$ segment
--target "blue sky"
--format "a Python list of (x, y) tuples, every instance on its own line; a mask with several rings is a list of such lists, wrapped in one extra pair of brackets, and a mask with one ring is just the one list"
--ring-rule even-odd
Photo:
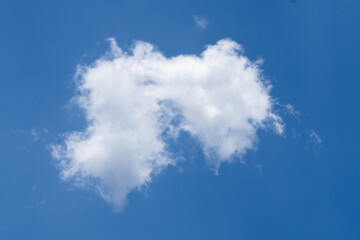
[[(360, 210), (358, 141), (360, 113), (357, 105), (360, 101), (358, 92), (360, 72), (358, 57), (360, 53), (360, 1), (312, 1), (298, 0), (264, 1), (137, 1), (4, 1), (0, 2), (0, 66), (1, 71), (0, 104), (0, 239), (360, 239)], [(272, 107), (264, 109), (278, 115), (284, 125), (284, 134), (277, 134), (271, 126), (256, 128), (258, 140), (243, 155), (222, 161), (220, 153), (209, 156), (215, 162), (220, 162), (217, 175), (206, 156), (206, 146), (211, 145), (206, 131), (194, 132), (195, 137), (182, 130), (175, 140), (169, 140), (167, 150), (182, 159), (171, 165), (157, 165), (161, 170), (133, 185), (124, 185), (131, 190), (120, 198), (101, 196), (95, 188), (97, 181), (104, 180), (106, 184), (99, 186), (108, 190), (110, 195), (122, 188), (126, 178), (106, 179), (108, 172), (92, 173), (85, 176), (92, 179), (81, 187), (75, 186), (74, 178), (62, 179), (64, 171), (51, 150), (53, 146), (63, 146), (69, 134), (79, 131), (85, 132), (90, 123), (86, 118), (84, 111), (71, 101), (78, 93), (78, 82), (74, 78), (78, 66), (89, 66), (96, 73), (100, 68), (93, 63), (110, 50), (108, 37), (114, 37), (119, 48), (129, 52), (138, 39), (156, 46), (166, 60), (184, 54), (190, 54), (196, 60), (208, 45), (215, 46), (220, 39), (228, 38), (242, 46), (244, 50), (241, 54), (253, 62), (260, 58), (265, 61), (255, 68), (273, 87), (268, 96), (277, 101)], [(185, 120), (187, 108), (184, 98), (175, 98), (183, 108)], [(216, 130), (227, 126), (225, 122), (220, 125), (203, 125)], [(220, 71), (229, 66), (218, 60)], [(92, 86), (91, 92), (102, 88), (101, 84)], [(287, 104), (291, 104), (297, 113), (293, 115)], [(78, 159), (70, 155), (70, 163), (77, 163)], [(237, 114), (228, 114), (224, 119), (232, 119)], [(198, 126), (195, 117), (189, 126)], [(264, 114), (261, 119), (268, 122), (269, 116)], [(114, 148), (124, 145), (114, 141)], [(111, 63), (116, 56), (106, 59)], [(116, 203), (122, 210), (116, 212)], [(122, 158), (121, 152), (114, 159)], [(158, 69), (166, 71), (161, 65)], [(81, 167), (75, 171), (85, 170)]]

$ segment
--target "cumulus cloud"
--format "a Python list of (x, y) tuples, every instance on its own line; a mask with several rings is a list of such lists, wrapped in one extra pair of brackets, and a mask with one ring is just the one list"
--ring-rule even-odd
[(196, 26), (202, 29), (204, 29), (208, 26), (209, 22), (206, 18), (195, 15), (193, 16), (194, 20)]
[(172, 138), (176, 139), (180, 131), (188, 132), (201, 146), (209, 166), (217, 170), (221, 163), (230, 162), (243, 156), (247, 150), (253, 149), (257, 141), (257, 130), (261, 128), (271, 128), (281, 135), (283, 128), (282, 119), (273, 112), (273, 100), (269, 94), (271, 86), (265, 83), (258, 62), (252, 62), (244, 55), (240, 45), (229, 39), (220, 40), (214, 45), (208, 45), (200, 56), (192, 55), (180, 55), (169, 58), (165, 56), (152, 45), (145, 42), (136, 42), (130, 52), (124, 51), (118, 47), (114, 39), (110, 39), (112, 49), (90, 66), (79, 66), (76, 80), (78, 94), (74, 97), (75, 101), (84, 111), (87, 122), (87, 130), (68, 133), (63, 144), (52, 145), (52, 156), (57, 159), (63, 178), (84, 186), (92, 186), (105, 200), (113, 205), (116, 210), (121, 210), (126, 202), (127, 194), (150, 183), (153, 177), (170, 164), (176, 164), (176, 160), (168, 149), (167, 141)]

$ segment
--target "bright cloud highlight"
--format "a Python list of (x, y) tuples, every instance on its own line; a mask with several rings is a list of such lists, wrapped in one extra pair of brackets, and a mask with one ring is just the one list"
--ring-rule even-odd
[(79, 185), (93, 186), (99, 194), (117, 210), (122, 210), (128, 193), (151, 182), (153, 176), (170, 164), (177, 164), (167, 149), (167, 139), (176, 137), (180, 131), (186, 131), (199, 142), (210, 166), (216, 169), (224, 162), (230, 162), (238, 157), (242, 157), (247, 151), (253, 148), (257, 141), (257, 130), (261, 128), (273, 128), (280, 135), (284, 129), (281, 118), (273, 112), (273, 100), (269, 94), (271, 86), (265, 84), (258, 63), (251, 61), (244, 55), (240, 45), (229, 39), (220, 40), (214, 45), (208, 45), (200, 56), (190, 55), (181, 55), (169, 58), (158, 51), (151, 44), (144, 42), (136, 42), (130, 52), (125, 52), (118, 47), (114, 39), (110, 39), (111, 51), (91, 65), (79, 67), (77, 78), (78, 94), (75, 98), (76, 102), (85, 112), (88, 126), (84, 132), (76, 131), (68, 134), (63, 144), (52, 146), (52, 154), (58, 161), (62, 175), (65, 180), (73, 180)]

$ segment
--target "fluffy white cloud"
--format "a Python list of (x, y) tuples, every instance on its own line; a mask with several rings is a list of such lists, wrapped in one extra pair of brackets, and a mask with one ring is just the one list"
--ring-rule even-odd
[[(265, 84), (257, 62), (252, 62), (242, 54), (241, 46), (230, 39), (219, 40), (215, 45), (209, 45), (200, 56), (184, 55), (168, 58), (154, 48), (151, 44), (144, 42), (136, 42), (130, 53), (121, 51), (114, 39), (110, 39), (111, 51), (90, 66), (81, 66), (77, 72), (78, 94), (75, 98), (77, 103), (85, 112), (88, 125), (84, 132), (74, 132), (67, 135), (64, 144), (52, 146), (52, 154), (58, 161), (64, 179), (72, 179), (79, 184), (94, 186), (101, 195), (119, 211), (124, 206), (127, 194), (134, 189), (142, 187), (150, 182), (153, 176), (170, 164), (176, 164), (176, 160), (171, 158), (171, 154), (167, 150), (167, 138), (176, 138), (179, 131), (186, 131), (200, 143), (210, 166), (217, 169), (221, 163), (233, 161), (234, 157), (240, 157), (248, 150), (253, 148), (257, 140), (256, 131), (260, 128), (270, 127), (281, 134), (283, 127), (281, 118), (272, 112), (273, 101), (269, 94), (270, 86)], [(175, 118), (181, 120), (174, 123)]]

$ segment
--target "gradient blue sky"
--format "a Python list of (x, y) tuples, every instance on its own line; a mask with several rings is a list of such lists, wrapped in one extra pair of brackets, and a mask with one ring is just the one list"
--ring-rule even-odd
[[(15, 1), (1, 0), (0, 5), (0, 103), (0, 239), (278, 239), (360, 239), (359, 151), (360, 119), (359, 102), (360, 2), (355, 0), (333, 1), (308, 0), (180, 1)], [(279, 136), (269, 131), (259, 131), (259, 143), (256, 151), (251, 151), (245, 156), (246, 164), (236, 163), (222, 165), (217, 177), (202, 160), (203, 155), (196, 142), (184, 134), (175, 148), (181, 148), (187, 161), (176, 167), (169, 167), (156, 176), (145, 191), (130, 193), (128, 203), (121, 213), (115, 213), (109, 205), (93, 191), (73, 187), (71, 183), (62, 182), (48, 148), (50, 144), (61, 140), (61, 133), (85, 128), (81, 112), (67, 104), (74, 93), (73, 77), (77, 64), (90, 64), (108, 49), (107, 37), (115, 37), (120, 47), (126, 49), (136, 40), (147, 41), (157, 46), (168, 57), (183, 54), (201, 53), (206, 44), (214, 44), (217, 40), (228, 37), (243, 45), (246, 55), (252, 60), (264, 58), (262, 68), (274, 87), (271, 94), (283, 104), (292, 104), (300, 114), (295, 118), (283, 112), (282, 116), (286, 125), (286, 135)], [(199, 28), (194, 21), (193, 15), (203, 17), (209, 21), (207, 28)], [(311, 137), (312, 130), (319, 134), (322, 141), (319, 145)]]

